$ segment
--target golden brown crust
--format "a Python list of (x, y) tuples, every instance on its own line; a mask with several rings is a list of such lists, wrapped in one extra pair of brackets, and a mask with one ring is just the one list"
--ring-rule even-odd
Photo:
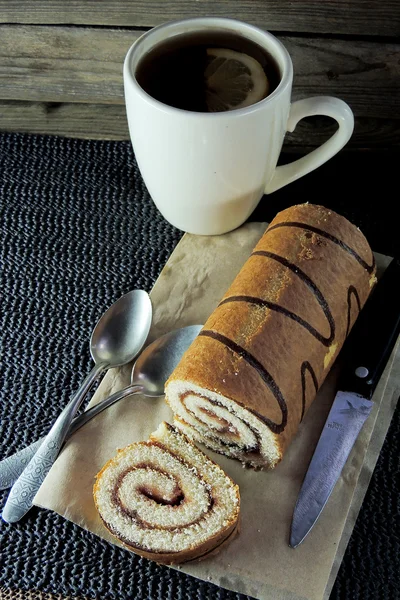
[[(358, 303), (363, 306), (371, 290), (375, 271), (373, 255), (366, 239), (358, 229), (343, 217), (323, 207), (305, 204), (284, 210), (273, 220), (219, 305), (207, 321), (202, 332), (189, 349), (167, 383), (167, 402), (169, 382), (183, 380), (216, 392), (233, 400), (269, 421), (271, 430), (275, 433), (279, 450), (283, 452), (296, 432), (303, 415), (316, 395), (316, 385), (321, 386), (359, 312)], [(266, 384), (251, 359), (256, 359), (268, 372), (278, 390)], [(217, 336), (223, 336), (234, 343), (229, 347)]]

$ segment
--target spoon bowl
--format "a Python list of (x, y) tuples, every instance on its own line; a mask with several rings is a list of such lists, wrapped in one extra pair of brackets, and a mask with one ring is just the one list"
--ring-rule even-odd
[(132, 368), (130, 385), (120, 390), (115, 392), (87, 410), (72, 422), (68, 435), (72, 434), (95, 416), (113, 404), (127, 397), (138, 394), (148, 397), (163, 396), (165, 384), (172, 372), (178, 364), (184, 353), (195, 339), (202, 328), (202, 325), (193, 325), (171, 331), (152, 342), (140, 355)]
[(193, 325), (171, 331), (152, 342), (140, 355), (133, 366), (131, 374), (131, 385), (137, 385), (142, 388), (142, 392), (145, 396), (154, 397), (160, 396), (164, 394), (164, 387), (167, 380), (192, 342), (201, 330), (202, 325)]
[(90, 342), (90, 349), (93, 360), (96, 364), (103, 363), (111, 367), (121, 366), (131, 362), (140, 351), (149, 333), (152, 317), (151, 301), (147, 293), (142, 290), (134, 290), (120, 297), (100, 318), (93, 331)]

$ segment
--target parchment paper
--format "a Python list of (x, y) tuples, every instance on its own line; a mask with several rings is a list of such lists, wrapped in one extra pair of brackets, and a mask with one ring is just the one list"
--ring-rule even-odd
[[(259, 599), (288, 600), (317, 600), (328, 598), (394, 410), (399, 390), (400, 372), (400, 352), (394, 352), (374, 396), (375, 406), (360, 434), (342, 474), (322, 515), (305, 542), (295, 550), (288, 547), (291, 518), (301, 483), (335, 394), (339, 365), (334, 366), (303, 422), (282, 463), (272, 472), (257, 472), (243, 469), (238, 462), (206, 451), (241, 486), (241, 534), (218, 555), (180, 567), (183, 571), (199, 578)], [(141, 396), (132, 396), (107, 409), (71, 437), (35, 498), (36, 505), (53, 510), (82, 527), (113, 543), (117, 543), (104, 528), (96, 512), (92, 498), (92, 488), (96, 474), (117, 449), (135, 441), (145, 440), (163, 419), (172, 422), (172, 414), (163, 399), (147, 399)], [(215, 307), (266, 228), (266, 223), (251, 223), (223, 236), (205, 237), (186, 234), (173, 253), (151, 292), (154, 315), (154, 322), (149, 341), (172, 329), (189, 324), (203, 323)], [(129, 383), (131, 367), (108, 371), (92, 400), (92, 404)], [(390, 257), (375, 255), (381, 273), (390, 261)]]

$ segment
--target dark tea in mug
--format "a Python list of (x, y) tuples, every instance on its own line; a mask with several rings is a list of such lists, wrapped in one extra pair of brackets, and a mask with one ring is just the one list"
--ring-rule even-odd
[(263, 48), (254, 42), (237, 34), (219, 31), (208, 31), (177, 35), (162, 42), (147, 53), (139, 62), (135, 75), (137, 82), (150, 96), (167, 105), (183, 110), (199, 112), (220, 112), (250, 106), (270, 95), (276, 88), (280, 81), (279, 69), (273, 57)]

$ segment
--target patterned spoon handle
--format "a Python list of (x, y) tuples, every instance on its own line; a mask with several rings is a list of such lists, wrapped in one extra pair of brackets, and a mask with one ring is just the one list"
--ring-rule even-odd
[(18, 521), (30, 510), (35, 496), (51, 467), (55, 461), (67, 435), (74, 416), (88, 391), (101, 372), (107, 368), (106, 364), (100, 363), (95, 365), (76, 393), (61, 413), (47, 435), (32, 459), (27, 465), (24, 470), (11, 489), (2, 513), (3, 520), (9, 523), (14, 523)]
[[(45, 438), (44, 436), (35, 442), (0, 461), (0, 491), (11, 487), (22, 473), (43, 442)], [(143, 386), (139, 385), (130, 385), (130, 386), (114, 393), (86, 411), (82, 414), (73, 420), (67, 434), (67, 439), (76, 431), (95, 416), (114, 403), (130, 395), (139, 393), (143, 391)]]

